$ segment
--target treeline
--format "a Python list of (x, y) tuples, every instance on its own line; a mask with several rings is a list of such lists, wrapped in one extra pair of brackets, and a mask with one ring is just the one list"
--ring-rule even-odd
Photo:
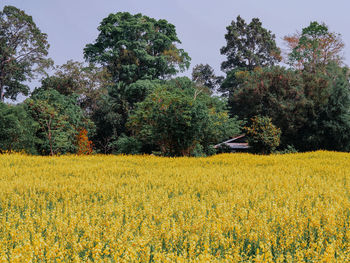
[[(227, 57), (221, 66), (226, 76), (217, 76), (211, 66), (204, 64), (196, 65), (192, 72), (192, 79), (175, 76), (189, 68), (191, 59), (187, 53), (177, 46), (181, 43), (176, 34), (175, 26), (162, 19), (158, 20), (140, 14), (132, 15), (126, 12), (111, 14), (102, 21), (98, 28), (99, 34), (94, 43), (87, 44), (83, 51), (85, 63), (71, 61), (56, 67), (48, 56), (47, 35), (41, 32), (29, 15), (13, 6), (5, 6), (0, 15), (0, 151), (23, 151), (33, 154), (53, 155), (70, 153), (89, 154), (93, 152), (125, 154), (151, 153), (169, 156), (202, 156), (217, 153), (214, 145), (233, 136), (246, 133), (253, 152), (268, 153), (275, 151), (305, 151), (321, 149), (348, 151), (350, 142), (350, 101), (349, 70), (343, 63), (343, 43), (339, 34), (330, 31), (326, 25), (314, 21), (300, 32), (285, 37), (286, 51), (282, 53), (275, 41), (275, 34), (264, 28), (257, 17), (248, 24), (239, 16), (227, 27), (226, 44), (219, 52)], [(31, 92), (25, 82), (42, 75), (41, 85)], [(5, 99), (16, 100), (20, 94), (29, 97), (21, 103), (14, 105), (4, 103)]]

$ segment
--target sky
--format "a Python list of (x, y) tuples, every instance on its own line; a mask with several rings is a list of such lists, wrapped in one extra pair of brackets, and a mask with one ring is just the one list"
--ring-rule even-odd
[(266, 28), (276, 35), (276, 40), (279, 46), (283, 48), (283, 36), (297, 32), (296, 31), (308, 26), (311, 21), (325, 22), (329, 27), (330, 31), (340, 33), (345, 44), (345, 63), (350, 66), (350, 0), (295, 0), (291, 1), (275, 0), (214, 0), (116, 0), (0, 0), (0, 10), (6, 5), (12, 5), (25, 11), (28, 15), (32, 16), (34, 21), (41, 31), (47, 34), (50, 45), (49, 55), (58, 66), (70, 60), (83, 61), (83, 50), (86, 44), (94, 42), (98, 34), (97, 28), (102, 19), (112, 13), (127, 11), (133, 14), (140, 13), (156, 19), (165, 19), (176, 26), (178, 36), (182, 43), (179, 47), (183, 48), (190, 56), (192, 60), (190, 69), (183, 74), (190, 76), (192, 67), (201, 63), (211, 65), (219, 76), (223, 74), (220, 70), (220, 65), (226, 58), (220, 55), (220, 48), (225, 45), (225, 39), (226, 27), (239, 15), (249, 23), (253, 17), (258, 17)]

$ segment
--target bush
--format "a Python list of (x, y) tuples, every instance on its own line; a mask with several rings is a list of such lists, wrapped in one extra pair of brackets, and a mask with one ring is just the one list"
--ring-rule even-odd
[(280, 142), (281, 130), (272, 124), (271, 118), (267, 117), (256, 116), (251, 119), (251, 127), (245, 127), (246, 132), (249, 144), (252, 152), (256, 153), (269, 154), (275, 151), (275, 149), (279, 146)]
[(142, 146), (141, 142), (136, 139), (133, 137), (128, 137), (124, 135), (119, 137), (115, 144), (117, 151), (118, 154), (138, 154), (141, 152), (141, 148)]
[(293, 145), (287, 145), (287, 147), (282, 150), (274, 152), (277, 154), (283, 154), (296, 153), (298, 152)]
[(93, 151), (92, 146), (92, 141), (89, 140), (88, 136), (88, 132), (87, 130), (83, 128), (84, 129), (79, 129), (79, 132), (77, 138), (77, 154), (80, 155), (88, 155), (92, 154)]

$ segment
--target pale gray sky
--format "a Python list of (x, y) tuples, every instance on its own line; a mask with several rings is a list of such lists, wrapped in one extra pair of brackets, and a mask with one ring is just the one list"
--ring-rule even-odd
[(70, 59), (83, 61), (83, 49), (87, 43), (93, 42), (98, 34), (97, 28), (102, 19), (111, 13), (126, 11), (134, 14), (139, 12), (150, 17), (167, 20), (176, 26), (178, 36), (182, 43), (181, 47), (188, 52), (192, 59), (191, 68), (185, 75), (190, 75), (192, 67), (200, 63), (208, 63), (215, 69), (216, 73), (220, 73), (220, 65), (224, 58), (219, 51), (225, 43), (226, 26), (240, 14), (248, 22), (254, 17), (260, 18), (264, 27), (272, 31), (276, 36), (278, 44), (281, 46), (283, 36), (290, 34), (307, 26), (312, 21), (324, 22), (329, 26), (330, 30), (341, 34), (346, 46), (345, 51), (346, 63), (350, 65), (350, 0), (295, 0), (291, 1), (275, 0), (219, 0), (215, 1), (209, 0), (92, 0), (0, 0), (0, 8), (6, 5), (13, 5), (23, 10), (32, 17), (41, 31), (47, 33), (50, 46), (50, 57), (59, 65)]

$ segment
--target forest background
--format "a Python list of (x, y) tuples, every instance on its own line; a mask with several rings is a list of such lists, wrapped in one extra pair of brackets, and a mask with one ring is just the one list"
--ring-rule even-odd
[[(24, 151), (35, 154), (91, 153), (92, 151), (104, 153), (150, 153), (175, 156), (180, 155), (209, 155), (215, 153), (213, 145), (235, 135), (246, 132), (253, 151), (263, 153), (278, 151), (306, 151), (320, 149), (349, 151), (350, 124), (349, 109), (350, 102), (348, 69), (346, 65), (344, 40), (340, 34), (331, 30), (326, 23), (311, 20), (297, 31), (285, 32), (282, 40), (277, 38), (259, 18), (245, 19), (239, 15), (224, 27), (222, 39), (226, 40), (218, 51), (222, 56), (220, 72), (202, 61), (194, 65), (191, 74), (185, 72), (190, 68), (191, 56), (183, 47), (177, 28), (167, 20), (149, 17), (145, 14), (112, 11), (99, 23), (97, 36), (86, 44), (81, 52), (85, 59), (78, 61), (69, 60), (57, 66), (49, 56), (49, 38), (38, 26), (29, 14), (13, 6), (4, 6), (0, 16), (0, 85), (3, 103), (1, 104), (0, 147), (2, 151)], [(204, 47), (216, 39), (206, 35), (207, 41), (202, 41)], [(32, 79), (37, 80), (35, 89), (27, 82)], [(194, 40), (197, 32), (195, 25), (191, 31)], [(201, 58), (211, 58), (212, 54), (202, 54)], [(11, 101), (21, 102), (12, 106)], [(66, 50), (69, 55), (70, 49), (65, 44)], [(202, 45), (197, 45), (199, 51)]]

